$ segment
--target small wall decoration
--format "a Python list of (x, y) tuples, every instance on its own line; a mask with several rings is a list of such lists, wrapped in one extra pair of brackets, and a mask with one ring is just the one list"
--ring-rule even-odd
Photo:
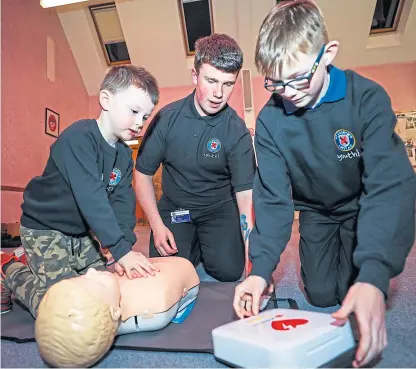
[(416, 138), (416, 110), (412, 110), (404, 112), (395, 112), (397, 119), (397, 124), (395, 130), (404, 141)]
[(412, 165), (416, 168), (416, 110), (409, 110), (411, 111), (400, 112), (396, 112), (397, 122), (395, 129), (396, 133), (400, 136), (403, 141), (405, 145), (406, 152)]
[(59, 137), (60, 123), (60, 115), (56, 112), (48, 108), (46, 108), (45, 115), (45, 133), (54, 137)]

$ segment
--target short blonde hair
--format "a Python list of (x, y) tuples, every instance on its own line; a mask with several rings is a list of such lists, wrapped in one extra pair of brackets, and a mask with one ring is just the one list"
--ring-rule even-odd
[(255, 54), (255, 63), (259, 72), (263, 75), (271, 77), (285, 65), (291, 66), (291, 64), (296, 58), (297, 53), (300, 52), (307, 54), (317, 53), (325, 43), (329, 42), (327, 28), (322, 13), (316, 4), (309, 0), (297, 0), (295, 1), (281, 1), (273, 8), (264, 20), (261, 26), (258, 37)]
[(114, 321), (109, 306), (100, 300), (94, 297), (78, 283), (74, 283), (72, 278), (55, 283), (47, 292), (40, 303), (35, 324), (35, 337), (41, 357), (49, 364), (55, 367), (88, 367), (93, 365), (107, 353), (113, 343), (120, 321)]

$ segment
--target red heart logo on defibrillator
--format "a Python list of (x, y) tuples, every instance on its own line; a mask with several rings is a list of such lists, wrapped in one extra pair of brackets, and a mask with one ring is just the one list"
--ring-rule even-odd
[(308, 323), (308, 320), (304, 319), (283, 319), (285, 320), (281, 320), (273, 321), (271, 324), (273, 329), (280, 331), (287, 331), (293, 329), (294, 329), (298, 326), (303, 325)]

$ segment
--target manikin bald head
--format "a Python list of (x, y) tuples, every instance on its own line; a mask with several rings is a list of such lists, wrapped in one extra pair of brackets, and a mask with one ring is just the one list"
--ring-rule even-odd
[[(88, 271), (87, 275), (60, 281), (51, 287), (44, 296), (40, 304), (35, 324), (35, 336), (39, 351), (43, 359), (49, 364), (56, 367), (88, 367), (93, 365), (107, 353), (113, 342), (120, 323), (120, 309), (116, 309), (107, 302), (96, 295), (98, 291), (92, 292), (93, 285), (98, 279), (99, 275), (106, 276), (112, 273), (92, 271)], [(117, 283), (114, 277), (115, 282), (114, 286), (119, 292)], [(97, 285), (97, 290), (101, 286)]]

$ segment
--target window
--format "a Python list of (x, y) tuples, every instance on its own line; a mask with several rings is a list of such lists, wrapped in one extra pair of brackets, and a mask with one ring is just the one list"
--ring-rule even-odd
[(109, 3), (90, 7), (89, 7), (96, 30), (98, 36), (108, 65), (126, 64), (130, 64), (130, 59), (127, 47), (122, 30), (115, 3)]
[(211, 35), (213, 32), (212, 9), (211, 0), (178, 0), (182, 22), (182, 27), (187, 55), (193, 55), (195, 51), (195, 41), (199, 38)]
[(396, 31), (397, 27), (405, 0), (377, 0), (375, 9), (372, 21), (370, 34), (380, 33), (385, 32), (392, 32)]

